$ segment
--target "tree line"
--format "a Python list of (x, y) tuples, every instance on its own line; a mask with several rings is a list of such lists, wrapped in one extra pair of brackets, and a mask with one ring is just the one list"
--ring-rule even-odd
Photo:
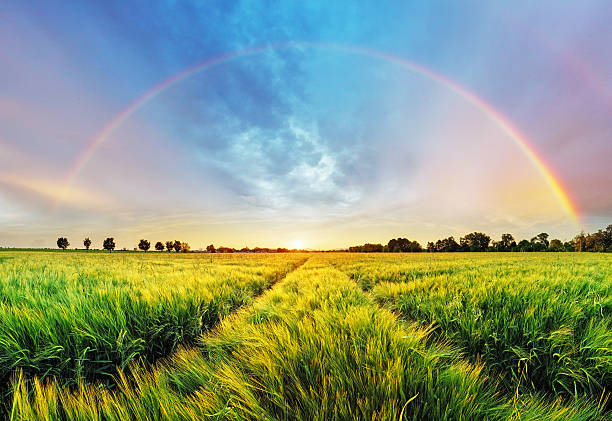
[(389, 241), (387, 245), (367, 243), (361, 246), (355, 246), (349, 247), (348, 251), (351, 252), (421, 252), (422, 248), (420, 244), (416, 241), (412, 241), (405, 238), (397, 238)]
[[(529, 240), (523, 239), (517, 242), (512, 234), (502, 234), (500, 241), (492, 240), (490, 236), (481, 232), (473, 232), (459, 238), (459, 242), (452, 236), (427, 243), (425, 250), (429, 252), (534, 252), (542, 251), (559, 252), (612, 252), (612, 225), (608, 225), (605, 229), (601, 229), (593, 233), (580, 233), (570, 241), (563, 242), (557, 238), (549, 240), (550, 234), (543, 232), (533, 237)], [(405, 238), (397, 238), (389, 241), (387, 245), (366, 243), (360, 246), (353, 246), (348, 248), (348, 252), (420, 252), (424, 250), (417, 241), (411, 241)]]
[[(108, 237), (103, 242), (103, 249), (106, 250), (111, 251), (115, 250), (116, 246), (115, 242), (113, 237)], [(57, 240), (57, 247), (65, 251), (70, 245), (69, 240), (65, 237), (59, 237)], [(91, 244), (92, 246), (92, 241), (88, 237), (83, 240), (83, 244), (86, 250), (90, 250)]]
[[(216, 247), (212, 244), (207, 246), (205, 251), (209, 253), (272, 253), (295, 252), (300, 251), (295, 249), (279, 248), (268, 248), (256, 247), (251, 249), (247, 247), (241, 249), (237, 249), (229, 247)], [(178, 240), (164, 242), (158, 241), (154, 244), (154, 249), (159, 252), (167, 251), (168, 252), (188, 252), (191, 250), (190, 245), (186, 242)], [(113, 237), (108, 237), (103, 241), (102, 250), (114, 251), (117, 246)], [(146, 252), (150, 250), (151, 246), (151, 241), (142, 238), (134, 250), (140, 250)], [(65, 237), (59, 237), (57, 240), (57, 247), (65, 251), (70, 245), (69, 240)], [(86, 250), (90, 250), (92, 242), (88, 237), (83, 240), (83, 244)]]
[[(188, 243), (177, 240), (172, 241), (167, 241), (164, 243), (159, 241), (154, 245), (156, 251), (163, 251), (165, 250), (169, 252), (175, 251), (176, 252), (186, 252), (190, 251), (190, 246)], [(117, 247), (113, 237), (108, 237), (102, 242), (102, 250), (113, 251)], [(69, 240), (65, 237), (59, 237), (57, 240), (57, 247), (64, 250), (70, 246)], [(141, 239), (138, 244), (138, 249), (147, 252), (151, 247), (151, 242), (145, 239)], [(86, 250), (90, 250), (92, 242), (88, 237), (83, 240), (83, 244)]]
[[(338, 251), (361, 252), (440, 252), (535, 252), (543, 251), (558, 252), (612, 252), (612, 224), (593, 233), (581, 233), (577, 235), (570, 241), (563, 242), (558, 239), (549, 239), (549, 233), (542, 232), (529, 240), (523, 239), (517, 242), (512, 234), (502, 234), (499, 241), (492, 240), (490, 236), (481, 232), (473, 232), (459, 238), (459, 242), (452, 236), (427, 243), (425, 249), (416, 241), (412, 241), (406, 238), (391, 239), (386, 245), (367, 243), (363, 245), (349, 247), (348, 250), (338, 250)], [(297, 252), (302, 250), (282, 248), (264, 248), (260, 247), (236, 249), (229, 247), (216, 247), (212, 243), (206, 247), (205, 251), (209, 253), (272, 253)], [(178, 240), (162, 242), (158, 240), (153, 247), (159, 252), (190, 252), (190, 244)], [(116, 245), (113, 237), (108, 237), (103, 241), (102, 248), (108, 251), (115, 251)], [(145, 252), (149, 251), (151, 247), (151, 242), (142, 238), (134, 250), (140, 249)], [(65, 250), (71, 245), (66, 237), (58, 237), (57, 242), (58, 248)], [(89, 238), (84, 238), (83, 243), (86, 250), (90, 249), (92, 243)]]

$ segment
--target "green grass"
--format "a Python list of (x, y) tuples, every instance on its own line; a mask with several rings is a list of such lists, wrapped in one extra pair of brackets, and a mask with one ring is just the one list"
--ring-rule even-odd
[(375, 261), (348, 262), (342, 267), (366, 289), (370, 291), (375, 302), (392, 310), (407, 320), (433, 326), (435, 336), (456, 345), (473, 361), (483, 361), (492, 375), (500, 373), (505, 393), (519, 390), (523, 392), (536, 391), (551, 393), (556, 396), (586, 396), (594, 400), (610, 391), (612, 379), (612, 258), (608, 255), (566, 254), (553, 256), (543, 253), (533, 256), (486, 254), (432, 256), (426, 255), (408, 260), (388, 257)]
[(98, 381), (111, 385), (117, 367), (126, 370), (131, 362), (141, 359), (151, 362), (173, 352), (179, 344), (191, 344), (201, 333), (217, 324), (221, 318), (246, 304), (303, 261), (298, 255), (285, 258), (270, 257), (257, 259), (222, 257), (212, 260), (192, 255), (169, 256), (165, 254), (112, 254), (16, 252), (0, 264), (0, 380), (5, 386), (16, 369), (22, 371), (26, 377), (55, 377), (62, 385), (71, 386)]
[[(31, 371), (25, 365), (12, 367), (11, 394), (6, 401), (7, 415), (14, 420), (49, 419), (125, 420), (130, 419), (276, 419), (333, 420), (356, 419), (389, 420), (451, 419), (536, 420), (544, 419), (575, 420), (611, 419), (605, 408), (610, 381), (610, 291), (612, 260), (603, 255), (515, 256), (499, 254), (415, 255), (351, 255), (347, 254), (196, 256), (146, 254), (110, 255), (77, 253), (40, 255), (12, 253), (0, 266), (2, 314), (22, 314), (24, 338), (34, 342), (33, 328), (50, 331), (58, 317), (42, 317), (55, 306), (86, 305), (83, 310), (64, 313), (65, 322), (79, 337), (81, 326), (98, 317), (86, 312), (99, 306), (122, 309), (119, 314), (108, 312), (88, 334), (97, 340), (107, 336), (108, 326), (127, 326), (122, 319), (129, 316), (143, 321), (134, 332), (143, 333), (156, 323), (156, 308), (164, 308), (165, 314), (192, 314), (188, 302), (208, 303), (215, 297), (228, 304), (213, 323), (199, 325), (200, 338), (172, 336), (171, 345), (150, 358), (147, 354), (157, 340), (141, 334), (144, 351), (105, 373), (89, 372), (89, 376)], [(56, 271), (67, 283), (48, 295), (46, 282)], [(249, 292), (235, 305), (225, 299), (236, 289)], [(177, 316), (166, 328), (174, 335), (184, 326)], [(11, 284), (7, 275), (12, 269), (24, 281)], [(138, 305), (123, 307), (118, 297), (125, 295)], [(79, 290), (83, 273), (92, 283)], [(34, 322), (23, 314), (40, 311)], [(6, 327), (0, 327), (0, 338), (8, 338)], [(63, 302), (59, 291), (72, 291)], [(55, 336), (38, 336), (41, 343)], [(193, 313), (201, 317), (202, 307)]]

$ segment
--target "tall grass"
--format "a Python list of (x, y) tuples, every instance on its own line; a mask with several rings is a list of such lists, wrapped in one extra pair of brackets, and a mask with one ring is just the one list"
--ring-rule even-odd
[(473, 361), (482, 361), (492, 375), (500, 374), (504, 392), (545, 392), (564, 397), (586, 396), (595, 401), (608, 394), (612, 381), (612, 257), (607, 255), (564, 254), (552, 256), (548, 254), (521, 256), (512, 255), (464, 254), (454, 255), (405, 257), (399, 258), (388, 256), (378, 260), (366, 259), (347, 259), (336, 263), (370, 292), (376, 302), (400, 314), (404, 319), (434, 326), (435, 337), (442, 338), (459, 347)]
[(18, 370), (27, 378), (56, 378), (59, 385), (76, 387), (83, 384), (98, 382), (111, 386), (118, 368), (125, 370), (136, 360), (152, 362), (175, 351), (179, 344), (191, 344), (202, 333), (217, 324), (221, 318), (251, 301), (304, 260), (301, 256), (248, 258), (216, 257), (212, 259), (203, 255), (129, 254), (13, 252), (2, 252), (0, 264), (0, 382), (5, 391), (12, 373)]
[(331, 259), (317, 254), (259, 298), (254, 304), (222, 320), (218, 327), (206, 333), (195, 347), (180, 350), (150, 371), (145, 365), (132, 365), (131, 376), (119, 375), (118, 388), (113, 391), (93, 385), (81, 384), (77, 390), (65, 389), (60, 382), (25, 382), (23, 375), (16, 375), (10, 417), (15, 420), (36, 419), (56, 420), (63, 419), (103, 420), (156, 419), (188, 420), (199, 419), (280, 419), (329, 420), (364, 419), (372, 420), (477, 419), (505, 420), (524, 419), (588, 420), (600, 418), (603, 413), (594, 405), (579, 399), (570, 406), (548, 401), (540, 396), (499, 396), (495, 381), (484, 375), (484, 365), (465, 362), (457, 348), (431, 339), (429, 329), (398, 322), (396, 316), (375, 304), (348, 276), (329, 265)]

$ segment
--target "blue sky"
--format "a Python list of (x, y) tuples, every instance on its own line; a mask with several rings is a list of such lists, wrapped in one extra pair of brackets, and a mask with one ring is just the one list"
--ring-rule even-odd
[[(132, 248), (140, 237), (163, 240), (180, 236), (197, 249), (211, 242), (233, 246), (274, 245), (290, 246), (300, 239), (306, 247), (335, 247), (402, 236), (424, 241), (481, 229), (497, 236), (506, 231), (525, 238), (543, 230), (568, 239), (581, 228), (563, 210), (538, 171), (497, 124), (455, 92), (427, 77), (390, 61), (337, 48), (333, 44), (373, 50), (414, 62), (450, 79), (486, 101), (521, 132), (556, 175), (580, 211), (587, 231), (612, 223), (612, 174), (608, 168), (612, 153), (612, 48), (611, 11), (604, 1), (568, 2), (300, 2), (8, 2), (0, 4), (0, 168), (0, 245), (52, 246), (57, 235), (70, 235), (75, 246), (84, 235), (100, 242), (104, 236), (115, 235), (121, 247)], [(262, 46), (272, 47), (264, 52), (243, 56), (198, 73), (165, 90), (131, 116), (109, 136), (67, 191), (64, 186), (68, 172), (84, 149), (115, 116), (153, 87), (191, 66), (225, 54)], [(311, 42), (311, 47), (273, 48), (282, 43)], [(63, 195), (61, 206), (52, 206)]]

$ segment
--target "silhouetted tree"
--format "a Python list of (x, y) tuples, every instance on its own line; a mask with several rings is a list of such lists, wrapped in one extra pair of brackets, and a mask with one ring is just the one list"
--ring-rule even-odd
[(510, 234), (502, 234), (501, 239), (501, 240), (497, 245), (497, 250), (500, 251), (510, 251), (517, 246), (513, 236)]
[(604, 240), (606, 248), (606, 251), (612, 251), (612, 224), (609, 224), (604, 231)]
[(574, 248), (575, 251), (580, 252), (585, 251), (586, 245), (586, 237), (583, 231), (580, 234), (575, 237), (572, 241)]
[(174, 242), (172, 241), (166, 241), (165, 243), (167, 252), (171, 252), (173, 250), (174, 246)]
[(173, 244), (173, 247), (176, 252), (180, 252), (181, 250), (181, 242), (179, 240), (175, 240)]
[(520, 241), (517, 246), (517, 250), (521, 252), (529, 252), (533, 251), (533, 246), (531, 242), (525, 239), (524, 239)]
[(349, 247), (349, 252), (383, 252), (384, 248), (382, 244), (375, 244), (367, 243), (362, 246), (357, 246)]
[(106, 238), (103, 243), (103, 249), (105, 250), (112, 251), (114, 250), (116, 246), (113, 237), (108, 237), (110, 238)]
[(418, 252), (422, 251), (422, 247), (419, 243), (415, 241), (411, 241), (405, 238), (398, 238), (390, 240), (386, 247), (384, 251), (393, 252)]
[(459, 250), (459, 245), (455, 240), (453, 236), (440, 240), (437, 240), (435, 244), (434, 245), (434, 251), (439, 252), (454, 252)]
[(257, 253), (268, 253), (272, 251), (268, 248), (267, 248), (256, 247), (252, 249), (252, 252)]
[(612, 225), (608, 225), (604, 230), (601, 229), (594, 233), (585, 234), (583, 231), (572, 240), (574, 251), (604, 252), (605, 251), (612, 252)]
[(221, 247), (217, 247), (216, 252), (217, 253), (233, 253), (235, 250), (233, 248), (220, 246)]
[(141, 239), (138, 245), (138, 247), (139, 249), (144, 251), (145, 252), (149, 250), (151, 245), (149, 241), (144, 239)]
[(190, 250), (190, 246), (189, 244), (185, 242), (181, 242), (180, 245), (180, 251), (184, 252), (188, 252)]
[(216, 251), (216, 250), (213, 244), (211, 244), (206, 247), (206, 251), (209, 253), (215, 253)]
[(475, 251), (473, 252), (483, 251), (487, 250), (490, 242), (490, 237), (484, 233), (478, 232), (474, 232), (469, 234), (468, 234), (460, 239), (460, 244), (462, 251)]
[[(470, 233), (460, 239), (460, 245), (451, 237), (428, 243), (426, 248), (428, 252), (477, 251), (502, 251), (523, 252), (546, 251), (568, 252), (579, 251), (604, 252), (612, 252), (612, 223), (605, 228), (596, 232), (586, 234), (582, 232), (571, 241), (563, 242), (558, 239), (549, 240), (549, 234), (544, 232), (535, 236), (530, 240), (523, 239), (517, 244), (512, 234), (502, 234), (500, 242), (492, 241), (487, 234), (479, 232)], [(397, 238), (389, 241), (382, 250), (387, 252), (420, 251), (420, 245), (405, 238)], [(379, 251), (379, 248), (372, 244), (366, 244), (361, 246), (353, 246), (348, 248), (349, 252)]]
[(547, 249), (549, 245), (549, 241), (548, 240), (549, 234), (545, 233), (541, 233), (531, 239), (531, 241), (533, 245), (533, 250), (536, 251), (543, 251)]
[(63, 237), (59, 237), (57, 240), (57, 245), (59, 249), (65, 250), (70, 244), (67, 238)]
[(157, 243), (156, 241), (155, 248), (156, 250), (162, 252), (165, 248), (164, 244), (160, 241), (158, 241)]
[(587, 251), (598, 252), (605, 251), (606, 247), (605, 242), (605, 236), (604, 231), (600, 230), (597, 232), (586, 235), (585, 247)]
[(86, 250), (89, 250), (92, 242), (91, 241), (89, 238), (85, 238), (83, 242), (84, 246), (85, 246)]
[(558, 239), (554, 239), (550, 241), (548, 248), (549, 251), (555, 252), (559, 252), (564, 251), (563, 243)]

